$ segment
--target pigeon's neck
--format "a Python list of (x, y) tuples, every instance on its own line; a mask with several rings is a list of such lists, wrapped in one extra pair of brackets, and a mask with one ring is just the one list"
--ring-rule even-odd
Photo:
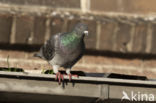
[(78, 43), (81, 39), (81, 37), (80, 37), (76, 34), (77, 33), (73, 31), (69, 33), (65, 35), (64, 35), (61, 41), (63, 45), (68, 46), (66, 45), (71, 45), (72, 44), (73, 45)]

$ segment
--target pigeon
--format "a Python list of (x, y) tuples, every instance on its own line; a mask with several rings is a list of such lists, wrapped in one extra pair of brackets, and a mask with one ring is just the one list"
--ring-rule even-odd
[(85, 49), (84, 37), (87, 35), (88, 35), (88, 27), (87, 25), (82, 23), (77, 23), (74, 28), (69, 32), (63, 33), (58, 33), (54, 35), (51, 36), (49, 40), (46, 41), (44, 45), (40, 48), (39, 52), (35, 53), (34, 56), (37, 57), (41, 58), (45, 60), (51, 65), (52, 65), (54, 73), (56, 74), (56, 79), (58, 79), (60, 84), (62, 78), (62, 82), (63, 80), (63, 75), (57, 70), (61, 67), (63, 67), (65, 69), (66, 73), (69, 77), (69, 80), (71, 80), (72, 76), (78, 76), (76, 75), (72, 75), (70, 72), (73, 66), (77, 63), (79, 59), (83, 56)]

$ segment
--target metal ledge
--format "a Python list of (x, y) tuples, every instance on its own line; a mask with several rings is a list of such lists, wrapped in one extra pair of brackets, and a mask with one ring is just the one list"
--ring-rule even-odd
[(68, 82), (68, 78), (69, 77), (65, 76), (65, 80), (60, 86), (58, 83), (55, 79), (55, 75), (43, 74), (20, 73), (14, 72), (5, 72), (1, 71), (0, 74), (0, 101), (4, 102), (21, 102), (25, 103), (26, 101), (30, 103), (34, 103), (35, 102), (40, 103), (44, 103), (45, 100), (47, 102), (45, 103), (55, 102), (60, 103), (62, 102), (69, 103), (71, 102), (78, 103), (82, 102), (91, 103), (99, 99), (104, 101), (105, 100), (116, 100), (121, 101), (122, 95), (123, 97), (122, 91), (126, 91), (129, 95), (131, 91), (142, 93), (147, 93), (152, 94), (156, 96), (156, 82), (154, 81), (133, 80), (113, 79), (108, 78), (90, 77), (85, 77), (73, 78), (72, 82)]

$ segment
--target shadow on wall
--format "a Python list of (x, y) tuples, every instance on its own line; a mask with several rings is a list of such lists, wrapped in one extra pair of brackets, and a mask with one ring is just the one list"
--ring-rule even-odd
[[(127, 59), (137, 59), (135, 58), (146, 60), (156, 59), (156, 55), (154, 54), (148, 54), (132, 53), (122, 53), (118, 52), (106, 51), (99, 51), (95, 50), (87, 49), (85, 53), (87, 55), (101, 56), (110, 57), (120, 58)], [(33, 45), (17, 44), (0, 44), (0, 49), (3, 50), (10, 50), (17, 51), (15, 50), (19, 51), (34, 52), (38, 51), (40, 49), (41, 45)]]

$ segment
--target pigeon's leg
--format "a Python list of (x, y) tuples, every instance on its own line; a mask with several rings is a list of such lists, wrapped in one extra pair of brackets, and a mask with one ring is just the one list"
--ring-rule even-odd
[(58, 71), (58, 68), (61, 66), (55, 65), (54, 64), (53, 69), (53, 70), (56, 75), (56, 79), (55, 77), (56, 81), (58, 79), (60, 85), (61, 82), (61, 78), (63, 82), (64, 78), (62, 74)]
[(70, 73), (71, 69), (72, 68), (68, 68), (67, 70), (66, 68), (66, 72), (69, 77), (69, 81), (71, 81), (72, 77), (72, 76), (77, 77), (78, 77), (78, 75), (74, 75)]

